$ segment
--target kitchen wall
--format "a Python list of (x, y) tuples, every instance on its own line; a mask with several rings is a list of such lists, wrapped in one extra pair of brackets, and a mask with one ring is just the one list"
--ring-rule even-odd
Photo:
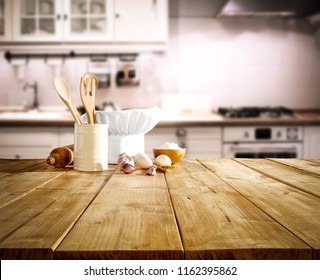
[(177, 34), (177, 52), (179, 56), (178, 69), (179, 91), (184, 94), (201, 94), (211, 97), (212, 106), (271, 105), (271, 106), (282, 105), (297, 108), (320, 107), (320, 51), (315, 47), (314, 31), (306, 22), (300, 21), (280, 19), (250, 18), (246, 19), (232, 18), (225, 18), (220, 20), (202, 19), (181, 19), (176, 22)]
[[(283, 105), (295, 108), (320, 108), (320, 50), (316, 48), (314, 34), (315, 30), (302, 20), (275, 19), (265, 18), (209, 18), (171, 18), (169, 48), (165, 54), (144, 53), (140, 57), (141, 85), (137, 88), (117, 89), (114, 84), (108, 89), (101, 89), (98, 94), (98, 103), (109, 101), (117, 102), (122, 108), (135, 107), (148, 107), (161, 104), (161, 100), (167, 101), (170, 96), (177, 98), (187, 107), (209, 107), (215, 108), (219, 106), (264, 106), (268, 105), (272, 106)], [(39, 97), (41, 106), (48, 107), (62, 107), (62, 103), (58, 97), (53, 86), (53, 75), (48, 66), (43, 60), (30, 60), (26, 66), (24, 81), (18, 81), (14, 67), (3, 58), (3, 52), (0, 52), (0, 106), (21, 106), (32, 101), (32, 90), (23, 91), (22, 87), (25, 81), (37, 81), (39, 85)], [(63, 64), (61, 74), (65, 78), (76, 98), (77, 105), (81, 104), (78, 94), (79, 77), (87, 71), (87, 59), (66, 59)], [(112, 70), (117, 62), (116, 58), (112, 58), (110, 64)]]

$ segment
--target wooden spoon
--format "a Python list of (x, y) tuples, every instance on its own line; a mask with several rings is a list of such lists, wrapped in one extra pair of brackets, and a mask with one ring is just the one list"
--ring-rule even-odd
[(87, 114), (88, 124), (94, 124), (94, 116), (93, 118), (95, 103), (95, 97), (92, 93), (92, 91), (90, 91), (89, 84), (92, 85), (90, 84), (92, 83), (87, 81), (87, 88), (85, 85), (84, 77), (81, 77), (80, 84), (80, 94), (82, 102)]
[(77, 110), (72, 98), (71, 93), (68, 86), (66, 82), (63, 78), (59, 77), (56, 77), (54, 80), (54, 84), (57, 92), (62, 100), (69, 109), (74, 119), (77, 124), (81, 124), (83, 123), (78, 111)]
[[(88, 73), (86, 73), (83, 77), (84, 82), (87, 92), (89, 91), (90, 94), (95, 98), (96, 91), (98, 87), (99, 83), (98, 79), (95, 75)], [(96, 123), (96, 119), (95, 106), (93, 108), (93, 122)]]

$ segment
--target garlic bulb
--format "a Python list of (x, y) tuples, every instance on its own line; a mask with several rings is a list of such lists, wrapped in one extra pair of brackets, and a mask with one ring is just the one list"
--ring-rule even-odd
[(138, 154), (134, 156), (134, 160), (136, 165), (143, 169), (147, 169), (151, 167), (153, 164), (152, 160), (144, 153), (138, 153)]
[(126, 174), (130, 174), (136, 170), (134, 166), (134, 159), (130, 156), (125, 153), (121, 153), (118, 157), (118, 164), (121, 170)]
[(164, 167), (169, 166), (171, 166), (172, 162), (170, 158), (166, 155), (159, 155), (156, 159), (156, 165)]

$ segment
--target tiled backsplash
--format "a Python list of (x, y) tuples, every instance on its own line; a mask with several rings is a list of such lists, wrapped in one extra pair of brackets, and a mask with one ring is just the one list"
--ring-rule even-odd
[[(144, 53), (140, 55), (141, 82), (139, 87), (131, 88), (116, 88), (114, 78), (109, 89), (100, 89), (97, 95), (98, 104), (108, 101), (117, 102), (122, 108), (135, 107), (150, 107), (156, 105), (161, 105), (161, 95), (168, 94), (176, 94), (187, 98), (196, 96), (209, 102), (211, 107), (215, 108), (219, 106), (248, 106), (252, 105), (269, 106), (284, 105), (295, 108), (311, 108), (320, 107), (320, 51), (315, 47), (314, 36), (315, 30), (302, 20), (255, 18), (242, 19), (236, 18), (225, 19), (201, 18), (170, 19), (170, 33), (169, 48), (167, 52), (163, 54)], [(40, 105), (45, 107), (52, 106), (62, 107), (62, 103), (54, 89), (52, 68), (42, 60), (30, 60), (26, 66), (25, 81), (18, 81), (17, 74), (14, 69), (3, 57), (3, 53), (0, 53), (0, 81), (2, 85), (0, 89), (0, 106), (21, 106), (32, 101), (32, 91), (22, 91), (24, 82), (38, 81)], [(74, 96), (77, 105), (81, 105), (79, 94), (79, 78), (87, 71), (88, 59), (66, 59), (63, 63), (61, 75), (67, 81)], [(111, 67), (117, 63), (116, 58), (110, 58)], [(205, 102), (197, 102), (199, 107)]]

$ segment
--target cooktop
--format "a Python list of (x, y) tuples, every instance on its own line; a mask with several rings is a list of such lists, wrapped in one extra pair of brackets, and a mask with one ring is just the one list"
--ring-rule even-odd
[(227, 118), (282, 118), (295, 118), (293, 111), (293, 110), (290, 109), (285, 107), (280, 106), (278, 107), (219, 107), (218, 109), (218, 113), (224, 117)]

